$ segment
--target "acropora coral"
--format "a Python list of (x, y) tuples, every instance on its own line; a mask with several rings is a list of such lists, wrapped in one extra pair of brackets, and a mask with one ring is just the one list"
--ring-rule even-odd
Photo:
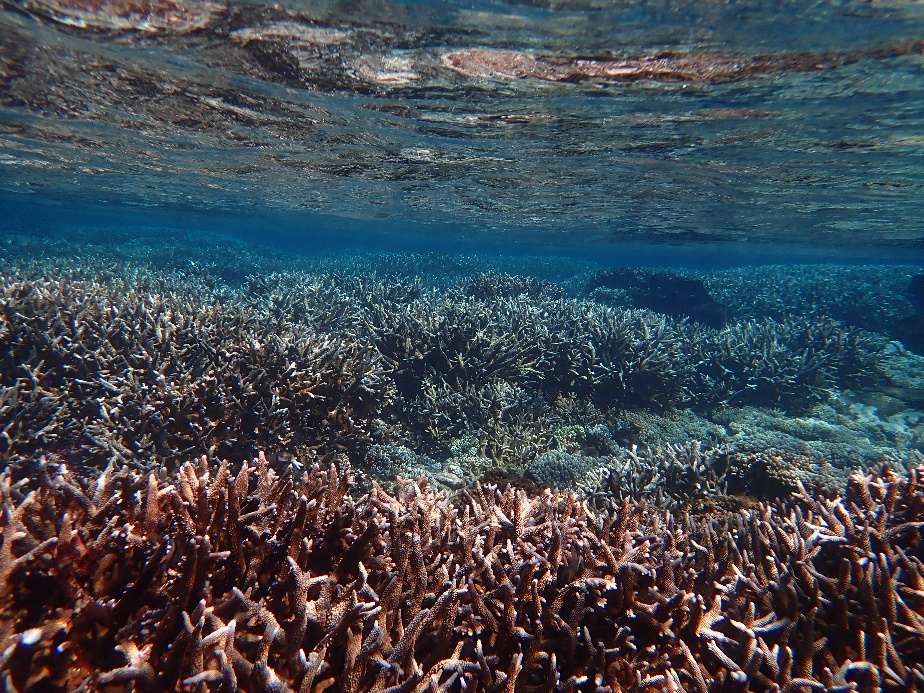
[(358, 500), (350, 496), (350, 479), (333, 466), (302, 471), (291, 465), (276, 471), (263, 455), (236, 469), (201, 458), (170, 472), (163, 468), (141, 472), (124, 463), (99, 471), (63, 464), (46, 457), (12, 464), (0, 474), (0, 682), (6, 691), (240, 691), (322, 693), (441, 691), (647, 693), (666, 691), (906, 692), (924, 688), (924, 468), (853, 475), (843, 497), (800, 488), (790, 500), (697, 516), (654, 509), (628, 499), (594, 511), (576, 494), (479, 484), (452, 497), (430, 492), (425, 484), (400, 479), (394, 496), (377, 487)]

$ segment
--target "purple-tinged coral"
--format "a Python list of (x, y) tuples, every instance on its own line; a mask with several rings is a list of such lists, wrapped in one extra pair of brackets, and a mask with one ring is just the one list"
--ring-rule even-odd
[(924, 564), (921, 559), (924, 507), (924, 469), (853, 476), (843, 498), (801, 489), (790, 501), (701, 516), (676, 515), (627, 500), (595, 512), (577, 495), (548, 491), (531, 496), (519, 489), (479, 485), (451, 500), (409, 481), (399, 481), (395, 497), (377, 488), (357, 501), (336, 468), (275, 472), (263, 456), (237, 470), (199, 460), (170, 473), (163, 469), (144, 474), (121, 464), (81, 473), (46, 461), (12, 463), (0, 476), (0, 679), (9, 691), (328, 691), (525, 691), (651, 693), (658, 691), (909, 691), (924, 687)]

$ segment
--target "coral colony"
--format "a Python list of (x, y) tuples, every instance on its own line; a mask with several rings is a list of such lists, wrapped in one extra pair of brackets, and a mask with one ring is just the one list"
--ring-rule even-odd
[(431, 492), (425, 484), (399, 480), (394, 497), (377, 486), (357, 502), (349, 494), (349, 482), (335, 468), (274, 472), (264, 455), (234, 472), (227, 463), (212, 467), (205, 457), (169, 473), (162, 468), (145, 474), (120, 463), (84, 476), (49, 460), (13, 464), (0, 478), (5, 527), (0, 564), (3, 614), (2, 669), (6, 690), (439, 691), (811, 691), (911, 691), (924, 686), (924, 565), (921, 560), (924, 470), (853, 476), (842, 499), (801, 490), (788, 501), (702, 517), (660, 511), (628, 499), (596, 513), (574, 494), (548, 490), (533, 496), (510, 486), (478, 485), (452, 498)]
[[(868, 296), (839, 313), (837, 292), (814, 291), (811, 310), (780, 313), (769, 298), (786, 274), (748, 277), (750, 295), (727, 288), (742, 277), (607, 271), (558, 282), (465, 269), (463, 260), (390, 257), (379, 268), (446, 262), (443, 286), (347, 260), (324, 267), (248, 274), (233, 267), (158, 269), (136, 259), (5, 261), (0, 297), (0, 686), (18, 693), (105, 691), (416, 692), (863, 692), (924, 690), (924, 469), (921, 465), (920, 358), (890, 340), (917, 314), (921, 280), (888, 270), (896, 288), (891, 303), (874, 299), (882, 278), (870, 277)], [(889, 393), (890, 419), (875, 419), (862, 396), (876, 389)], [(259, 260), (241, 256), (240, 267), (260, 267)]]

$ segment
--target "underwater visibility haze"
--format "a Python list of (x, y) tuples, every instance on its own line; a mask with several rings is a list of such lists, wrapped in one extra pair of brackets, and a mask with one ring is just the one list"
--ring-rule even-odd
[(4, 693), (463, 693), (905, 693), (924, 690), (924, 7), (918, 0), (506, 0), (463, 2), (195, 0), (0, 0), (0, 690)]

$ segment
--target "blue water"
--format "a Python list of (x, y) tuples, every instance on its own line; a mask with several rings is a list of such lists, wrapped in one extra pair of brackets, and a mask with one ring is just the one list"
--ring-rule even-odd
[[(244, 3), (183, 0), (8, 0), (0, 8), (0, 259), (9, 295), (35, 276), (59, 284), (92, 278), (108, 288), (117, 276), (153, 276), (202, 300), (267, 312), (250, 285), (339, 286), (362, 319), (328, 324), (286, 302), (286, 329), (326, 331), (386, 350), (384, 332), (409, 309), (434, 314), (505, 274), (551, 282), (550, 294), (521, 295), (518, 309), (597, 315), (601, 325), (637, 309), (668, 326), (679, 386), (617, 396), (598, 383), (547, 385), (548, 373), (505, 382), (522, 390), (538, 418), (526, 423), (540, 441), (509, 461), (517, 471), (558, 444), (543, 439), (547, 410), (580, 427), (604, 420), (616, 444), (686, 442), (795, 448), (841, 469), (924, 448), (924, 306), (916, 293), (924, 259), (924, 8), (915, 2), (646, 2)], [(440, 387), (460, 401), (485, 384), (476, 375), (406, 374), (412, 355), (392, 363), (400, 395), (381, 420), (402, 429), (391, 438), (443, 461), (451, 458), (463, 414), (442, 412), (445, 439), (418, 431)], [(474, 313), (508, 310), (483, 297), (472, 303), (473, 316), (443, 315), (435, 356), (488, 331), (515, 330), (499, 318), (487, 328)], [(409, 283), (435, 293), (394, 305), (361, 295), (361, 277), (374, 277), (384, 297)], [(801, 353), (807, 364), (815, 348), (831, 361), (816, 375), (792, 374)], [(862, 359), (841, 361), (835, 345), (859, 339)], [(761, 375), (760, 349), (783, 361), (778, 374)], [(717, 355), (708, 349), (750, 341), (755, 352)], [(584, 338), (577, 328), (558, 326), (561, 344)], [(634, 326), (643, 352), (651, 324)], [(565, 358), (551, 345), (543, 367)], [(821, 330), (810, 339), (793, 324)], [(568, 308), (542, 302), (561, 295)]]
[(180, 218), (220, 212), (259, 228), (334, 229), (348, 242), (380, 231), (417, 232), (435, 242), (480, 239), (582, 245), (686, 243), (798, 244), (838, 256), (842, 248), (874, 254), (894, 245), (917, 253), (922, 239), (924, 92), (921, 44), (924, 26), (920, 4), (905, 2), (824, 2), (610, 3), (606, 2), (368, 3), (209, 4), (198, 0), (152, 3), (51, 0), (5, 3), (0, 13), (0, 186), (5, 210), (35, 202), (128, 207), (142, 224), (155, 211)]

